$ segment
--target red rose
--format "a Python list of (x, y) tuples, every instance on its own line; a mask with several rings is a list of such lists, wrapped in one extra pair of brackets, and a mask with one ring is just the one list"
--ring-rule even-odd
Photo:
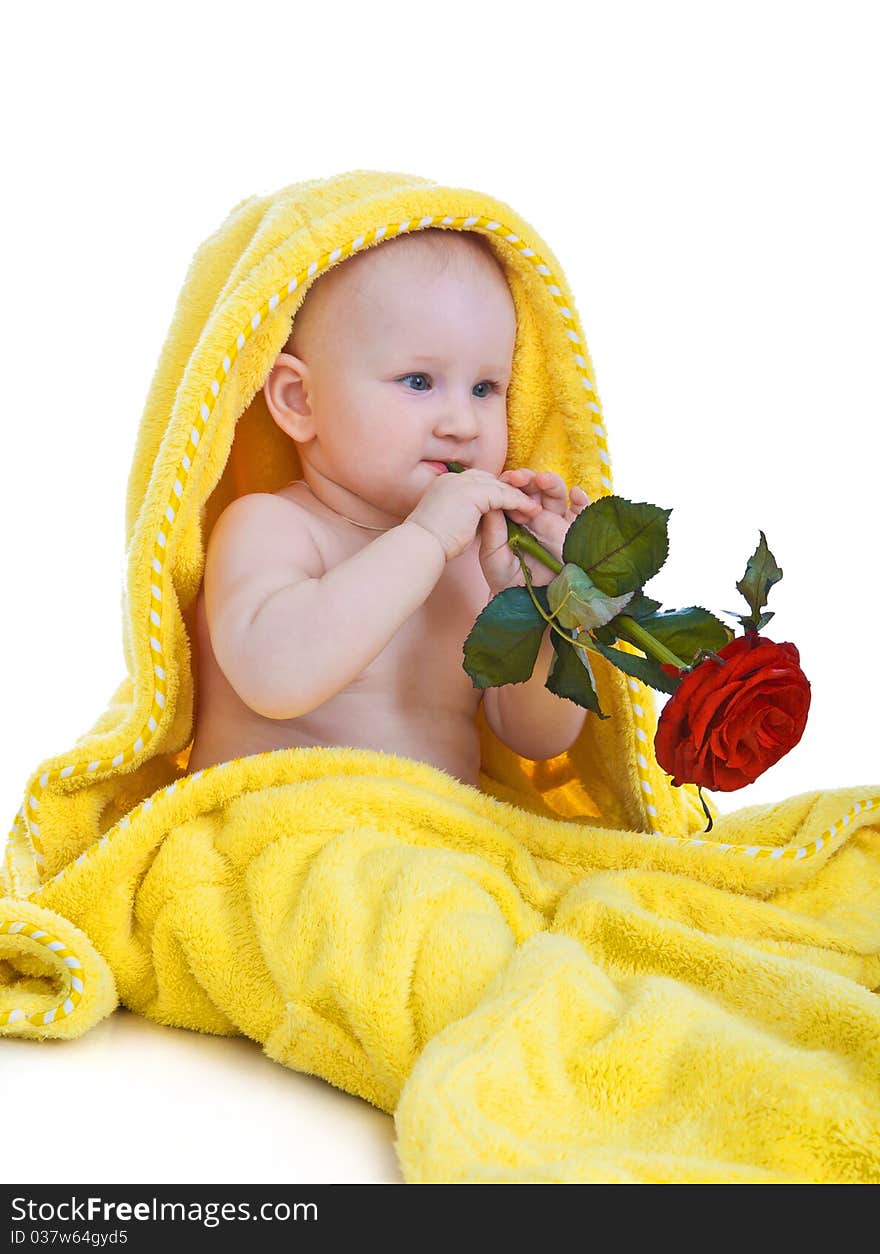
[[(673, 776), (672, 784), (693, 783), (717, 791), (734, 791), (752, 782), (796, 745), (803, 734), (811, 699), (811, 687), (799, 664), (799, 652), (794, 644), (774, 642), (751, 630), (716, 651), (723, 664), (708, 656), (684, 677), (661, 711), (655, 738), (656, 759), (664, 771)], [(676, 667), (663, 663), (663, 669), (672, 676), (680, 673)]]

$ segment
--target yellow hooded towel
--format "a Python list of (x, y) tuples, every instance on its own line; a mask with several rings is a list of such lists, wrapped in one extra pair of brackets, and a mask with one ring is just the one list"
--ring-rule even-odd
[(507, 278), (518, 315), (507, 465), (550, 469), (596, 498), (613, 490), (607, 436), (590, 357), (568, 282), (548, 245), (511, 207), (485, 194), (399, 173), (358, 170), (243, 199), (194, 254), (147, 399), (128, 483), (123, 631), (127, 673), (104, 711), (68, 752), (41, 762), (28, 781), (7, 842), (0, 878), (0, 1034), (37, 1038), (79, 1036), (120, 1004), (159, 1023), (254, 1039), (269, 1057), (359, 1096), (394, 1116), (397, 1151), (406, 1182), (880, 1182), (880, 939), (880, 787), (816, 791), (714, 817), (710, 834), (695, 787), (673, 788), (652, 752), (657, 716), (653, 691), (597, 656), (591, 661), (605, 721), (591, 714), (571, 750), (545, 763), (518, 759), (480, 719), (480, 788), (404, 756), (343, 747), (294, 748), (252, 755), (186, 774), (194, 720), (194, 611), (209, 533), (221, 510), (240, 493), (276, 490), (301, 474), (295, 445), (271, 421), (261, 388), (314, 279), (379, 240), (432, 226), (486, 237)]

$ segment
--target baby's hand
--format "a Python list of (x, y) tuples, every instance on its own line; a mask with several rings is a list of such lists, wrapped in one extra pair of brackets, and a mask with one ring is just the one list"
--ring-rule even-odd
[[(536, 472), (526, 468), (504, 471), (499, 477), (500, 481), (509, 483), (537, 501), (541, 508), (531, 515), (519, 510), (506, 510), (508, 517), (514, 522), (525, 525), (548, 551), (561, 560), (561, 551), (565, 535), (574, 519), (591, 502), (579, 485), (572, 488), (570, 494), (562, 478), (551, 472)], [(493, 595), (507, 587), (524, 586), (525, 580), (518, 557), (509, 546), (504, 511), (492, 510), (482, 517), (480, 559), (484, 575)], [(546, 586), (555, 576), (555, 572), (527, 553), (522, 556), (530, 569), (532, 581), (536, 586)]]

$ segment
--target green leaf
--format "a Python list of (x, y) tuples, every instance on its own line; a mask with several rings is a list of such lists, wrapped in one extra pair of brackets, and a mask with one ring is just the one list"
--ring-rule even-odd
[(603, 720), (612, 717), (601, 710), (591, 667), (584, 651), (576, 648), (558, 635), (555, 631), (551, 631), (555, 654), (545, 686), (557, 696), (563, 697), (596, 714)]
[(658, 572), (668, 556), (668, 540), (667, 521), (672, 511), (647, 503), (634, 503), (615, 495), (608, 495), (600, 498), (582, 511), (568, 529), (563, 543), (562, 561), (573, 563), (587, 573), (596, 586), (610, 596), (618, 596), (636, 591)]
[(632, 593), (627, 593), (618, 597), (610, 597), (595, 585), (588, 575), (573, 563), (566, 563), (561, 570), (546, 587), (551, 610), (560, 625), (570, 630), (578, 626), (586, 630), (603, 625), (619, 614), (631, 599)]
[[(687, 664), (691, 665), (698, 649), (715, 652), (734, 639), (734, 631), (703, 607), (688, 607), (683, 609), (669, 610), (647, 615), (638, 620), (640, 625)], [(618, 633), (626, 639), (625, 627), (621, 626)], [(641, 647), (636, 640), (631, 642), (637, 647)], [(614, 629), (614, 622), (608, 628)]]
[(622, 671), (640, 679), (654, 689), (669, 694), (675, 693), (681, 682), (680, 677), (667, 675), (657, 660), (645, 656), (626, 653), (621, 650), (608, 647), (594, 640), (598, 651)]
[(744, 627), (753, 626), (758, 629), (759, 612), (766, 603), (770, 587), (782, 578), (783, 572), (776, 562), (767, 545), (764, 532), (760, 531), (760, 542), (754, 553), (748, 560), (745, 573), (736, 586), (748, 603), (752, 612), (750, 617), (741, 619)]
[[(533, 603), (526, 587), (511, 587), (497, 594), (480, 613), (464, 643), (464, 669), (471, 677), (475, 687), (483, 688), (523, 682), (531, 676), (547, 624)], [(533, 587), (534, 597), (548, 614), (546, 587)]]

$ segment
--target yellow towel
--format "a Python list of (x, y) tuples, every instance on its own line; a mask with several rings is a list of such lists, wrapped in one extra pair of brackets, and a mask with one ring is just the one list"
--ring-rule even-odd
[(605, 425), (581, 323), (560, 264), (540, 236), (503, 201), (414, 175), (358, 170), (242, 200), (194, 254), (147, 399), (128, 482), (123, 636), (127, 673), (106, 709), (68, 752), (42, 762), (29, 778), (8, 838), (0, 882), (0, 1035), (76, 1037), (122, 1004), (155, 1021), (223, 1035), (248, 1035), (281, 1064), (317, 1075), (395, 1115), (398, 1157), (407, 1181), (880, 1182), (880, 927), (880, 787), (842, 787), (718, 814), (710, 834), (695, 788), (674, 788), (654, 758), (655, 693), (595, 655), (591, 661), (605, 721), (590, 715), (569, 752), (538, 764), (517, 757), (493, 735), (480, 711), (481, 787), (467, 786), (439, 768), (396, 755), (340, 747), (275, 750), (186, 774), (194, 713), (193, 617), (210, 529), (227, 503), (242, 492), (274, 491), (301, 474), (295, 446), (270, 420), (261, 389), (312, 281), (329, 267), (385, 238), (431, 226), (480, 232), (504, 268), (518, 314), (507, 465), (550, 469), (596, 498), (613, 490)]

